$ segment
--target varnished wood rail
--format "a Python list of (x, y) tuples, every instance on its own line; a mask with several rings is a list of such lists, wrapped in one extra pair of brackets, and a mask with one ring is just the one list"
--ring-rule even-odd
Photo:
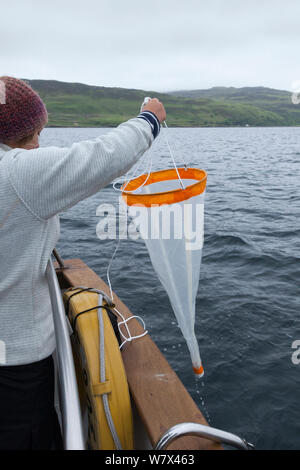
[[(199, 409), (177, 375), (173, 370), (150, 336), (150, 334), (126, 344), (121, 351), (126, 371), (130, 392), (153, 446), (157, 443), (162, 434), (175, 425), (184, 422), (193, 422), (208, 425)], [(84, 286), (100, 289), (109, 295), (109, 289), (106, 283), (91, 269), (79, 259), (66, 260), (67, 270), (57, 270), (62, 287), (69, 287)], [(206, 439), (195, 437), (183, 437), (174, 442), (169, 449), (176, 450), (222, 450), (220, 445)], [(114, 292), (114, 302), (117, 308), (125, 318), (132, 316), (131, 312)], [(129, 322), (131, 335), (140, 335), (144, 331), (138, 320), (134, 319)]]

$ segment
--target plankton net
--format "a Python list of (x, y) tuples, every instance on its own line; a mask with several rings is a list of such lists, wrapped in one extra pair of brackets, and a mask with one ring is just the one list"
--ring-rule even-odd
[(175, 168), (142, 175), (124, 184), (121, 189), (123, 200), (128, 208), (128, 211), (146, 244), (153, 267), (167, 293), (177, 320), (189, 349), (195, 374), (203, 377), (204, 371), (200, 356), (198, 343), (194, 332), (195, 320), (195, 303), (199, 282), (201, 261), (204, 236), (204, 199), (207, 177), (206, 171), (194, 168)]

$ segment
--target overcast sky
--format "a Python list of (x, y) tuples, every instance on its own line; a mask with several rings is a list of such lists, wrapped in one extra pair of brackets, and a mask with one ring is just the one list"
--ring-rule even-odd
[(0, 48), (0, 74), (32, 79), (52, 79), (103, 86), (114, 86), (161, 91), (208, 88), (215, 86), (265, 86), (290, 90), (293, 82), (300, 80), (299, 46), (300, 42), (300, 0), (201, 0), (90, 0), (0, 0)]

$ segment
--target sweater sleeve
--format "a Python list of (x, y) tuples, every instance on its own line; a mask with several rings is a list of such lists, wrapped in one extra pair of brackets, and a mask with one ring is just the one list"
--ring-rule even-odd
[(142, 119), (136, 118), (126, 122), (107, 134), (96, 139), (73, 144), (70, 148), (63, 148), (51, 147), (28, 150), (17, 149), (11, 152), (12, 156), (10, 160), (8, 169), (11, 182), (19, 197), (32, 213), (41, 219), (47, 219), (58, 213), (63, 211), (97, 192), (116, 178), (127, 172), (132, 165), (136, 163), (139, 158), (151, 145), (153, 141), (153, 136), (151, 128), (147, 122)]

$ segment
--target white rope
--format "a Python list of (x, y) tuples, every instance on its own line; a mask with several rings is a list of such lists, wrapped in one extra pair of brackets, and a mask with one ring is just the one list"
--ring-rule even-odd
[[(169, 139), (168, 138), (167, 133), (164, 133), (166, 142), (167, 144), (168, 149), (172, 159), (173, 163), (175, 169), (179, 180), (181, 185), (182, 189), (185, 189), (185, 187), (179, 173), (173, 153), (169, 143)], [(166, 129), (169, 129), (167, 125), (166, 121), (164, 121), (164, 125)], [(186, 164), (185, 162), (185, 166), (186, 168)]]
[[(121, 349), (126, 342), (130, 342), (134, 339), (137, 339), (144, 336), (149, 333), (146, 330), (145, 333), (141, 335), (136, 336), (132, 336), (129, 329), (127, 322), (133, 318), (137, 318), (141, 320), (145, 329), (146, 329), (145, 324), (142, 318), (138, 316), (132, 316), (126, 319), (124, 317), (114, 306), (114, 309), (119, 316), (121, 317), (122, 321), (123, 322), (118, 323), (118, 328), (121, 335), (125, 341), (121, 344), (120, 349)], [(114, 296), (110, 279), (110, 270), (113, 260), (114, 259), (119, 248), (120, 246), (121, 238), (120, 236), (116, 247), (109, 264), (107, 270), (107, 279), (110, 291), (110, 293), (112, 304), (114, 300)], [(125, 327), (127, 332), (127, 337), (124, 336), (121, 330), (119, 325), (122, 325), (120, 324), (124, 324)], [(125, 230), (123, 233), (124, 236), (126, 229), (127, 231), (127, 226)]]
[[(120, 334), (124, 340), (120, 346), (120, 350), (127, 342), (131, 343), (134, 339), (138, 339), (143, 337), (147, 335), (148, 334), (148, 330), (146, 330), (146, 326), (144, 321), (141, 317), (137, 315), (133, 315), (125, 319), (125, 318), (114, 306), (113, 310), (119, 315), (122, 320), (121, 322), (118, 322), (118, 327)], [(135, 318), (139, 320), (140, 320), (145, 331), (145, 332), (139, 335), (133, 336), (131, 334), (127, 324), (130, 320), (134, 319)], [(124, 325), (127, 331), (128, 335), (127, 337), (122, 333), (120, 326)]]
[[(124, 180), (120, 179), (114, 182), (113, 185), (113, 189), (114, 189), (119, 192), (125, 193), (131, 193), (136, 191), (142, 188), (147, 182), (150, 176), (152, 169), (153, 160), (151, 155), (150, 160), (149, 170), (146, 173), (144, 172), (138, 176), (133, 175), (133, 177), (129, 179)], [(125, 189), (132, 180), (135, 179), (139, 178), (145, 175), (146, 174), (148, 175), (142, 185), (139, 186), (139, 187), (132, 190), (126, 190), (125, 192)], [(122, 184), (121, 188), (117, 188), (115, 184)], [(124, 189), (120, 189), (123, 187), (124, 185)], [(139, 168), (139, 167), (140, 166), (136, 167)]]
[[(106, 275), (110, 291), (110, 295), (113, 302), (114, 298), (111, 282), (110, 279), (110, 271), (112, 263), (119, 248), (121, 240), (121, 238), (119, 235), (119, 239), (113, 254), (108, 265)], [(125, 233), (125, 229), (123, 233), (124, 235)], [(127, 231), (127, 226), (126, 229)]]
[[(146, 328), (144, 320), (140, 317), (136, 315), (133, 315), (126, 319), (116, 307), (112, 309), (119, 315), (122, 320), (121, 322), (118, 322), (118, 327), (120, 334), (124, 340), (125, 341), (121, 344), (120, 349), (123, 347), (126, 342), (130, 342), (134, 339), (138, 339), (148, 334), (148, 332)], [(128, 326), (127, 324), (132, 318), (136, 318), (140, 320), (141, 320), (143, 327), (146, 331), (142, 334), (137, 336), (132, 336)], [(107, 279), (110, 291), (110, 293), (112, 304), (114, 300), (114, 296), (110, 279), (110, 269), (114, 258), (119, 248), (121, 240), (120, 236), (116, 247), (107, 269)], [(120, 328), (122, 324), (125, 326), (127, 333), (128, 336), (126, 338)], [(127, 226), (126, 229), (127, 231)], [(124, 231), (123, 234), (125, 233)]]
[[(102, 308), (98, 308), (97, 313), (98, 313), (99, 335), (99, 343), (100, 375), (100, 383), (106, 382), (105, 352), (105, 347), (104, 324), (102, 310)], [(122, 450), (122, 446), (117, 432), (115, 427), (110, 408), (107, 393), (102, 395), (102, 399), (105, 413), (108, 425), (111, 432), (112, 437), (117, 450)], [(99, 294), (98, 299), (98, 305), (102, 305), (103, 298), (101, 294)]]
[[(144, 157), (149, 153), (147, 151), (140, 159), (138, 162), (138, 164), (133, 167), (133, 169), (130, 169), (125, 176), (127, 176), (127, 178), (121, 178), (117, 180), (113, 183), (113, 188), (118, 191), (120, 191), (120, 189), (115, 187), (116, 184), (119, 184), (124, 185), (122, 184), (127, 183), (126, 185), (133, 179), (134, 179), (141, 165), (142, 162), (143, 164), (145, 159), (146, 160)], [(129, 177), (130, 173), (133, 170), (133, 176), (131, 177)]]

